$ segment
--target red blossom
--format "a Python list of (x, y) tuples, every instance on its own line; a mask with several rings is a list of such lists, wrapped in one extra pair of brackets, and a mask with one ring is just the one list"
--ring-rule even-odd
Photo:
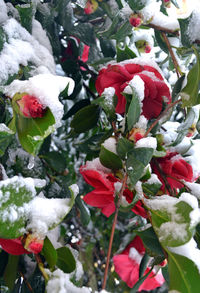
[[(99, 208), (104, 215), (108, 217), (115, 212), (115, 202), (114, 204), (115, 188), (114, 183), (119, 182), (119, 180), (110, 173), (105, 173), (96, 169), (89, 169), (86, 162), (86, 165), (80, 167), (80, 172), (87, 183), (93, 187), (94, 187), (94, 190), (85, 195), (83, 199), (86, 203), (94, 207)], [(145, 218), (148, 216), (140, 201), (138, 201), (136, 205), (131, 209), (135, 214), (140, 215)], [(131, 203), (133, 199), (133, 194), (129, 189), (125, 189), (122, 196), (125, 196), (127, 203)]]
[(91, 14), (95, 12), (98, 7), (98, 2), (95, 0), (87, 0), (84, 10), (85, 14)]
[[(165, 189), (165, 183), (163, 180), (163, 176), (165, 176), (165, 177), (172, 189), (181, 188), (185, 186), (178, 180), (183, 179), (186, 181), (191, 182), (194, 180), (193, 175), (193, 170), (191, 165), (185, 161), (183, 157), (177, 153), (175, 152), (169, 152), (165, 157), (159, 158), (152, 162), (152, 169), (154, 173), (158, 175), (158, 177), (163, 184), (162, 190), (163, 189)], [(160, 168), (163, 174), (163, 175), (161, 173), (159, 169)]]
[[(136, 236), (133, 241), (129, 244), (121, 254), (116, 255), (113, 257), (113, 261), (116, 273), (117, 273), (124, 282), (131, 288), (132, 288), (139, 279), (139, 269), (141, 260), (145, 252), (145, 249), (142, 241), (140, 237)], [(139, 288), (139, 291), (146, 290), (152, 290), (160, 286), (164, 283), (164, 279), (161, 273), (159, 272), (156, 274), (152, 271)], [(144, 273), (144, 275), (148, 273), (150, 269), (148, 266)]]
[(0, 245), (4, 251), (5, 251), (10, 254), (14, 255), (29, 254), (30, 252), (31, 251), (27, 251), (22, 244), (21, 239), (21, 237), (20, 237), (16, 239), (0, 239)]
[(142, 24), (142, 20), (140, 16), (137, 14), (132, 14), (129, 19), (130, 24), (134, 27), (138, 27)]
[(162, 76), (157, 69), (151, 66), (147, 65), (140, 65), (135, 62), (141, 63), (139, 59), (133, 59), (132, 62), (128, 59), (127, 63), (124, 61), (115, 65), (109, 64), (107, 67), (100, 70), (98, 77), (96, 81), (96, 89), (100, 95), (103, 93), (104, 89), (109, 87), (113, 87), (118, 98), (118, 102), (116, 108), (116, 112), (122, 115), (125, 111), (126, 100), (122, 93), (128, 82), (133, 79), (133, 77), (137, 75), (143, 80), (145, 88), (144, 93), (143, 107), (142, 110), (143, 110), (142, 114), (148, 119), (156, 118), (162, 110), (163, 104), (163, 97), (165, 100), (165, 102), (170, 103), (171, 99), (170, 91)]
[(39, 118), (43, 117), (46, 111), (46, 110), (43, 106), (43, 105), (39, 103), (36, 97), (32, 96), (27, 94), (28, 95), (24, 95), (21, 99), (17, 101), (17, 103), (19, 106), (20, 110), (25, 117), (30, 118)]

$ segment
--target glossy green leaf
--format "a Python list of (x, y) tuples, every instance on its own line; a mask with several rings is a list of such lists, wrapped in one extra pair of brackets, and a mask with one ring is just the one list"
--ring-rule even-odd
[(29, 179), (31, 178), (24, 179), (21, 177), (14, 176), (13, 178), (4, 180), (5, 181), (0, 181), (0, 191), (2, 195), (0, 198), (0, 238), (6, 238), (10, 239), (19, 237), (22, 233), (21, 231), (25, 226), (27, 220), (25, 210), (23, 209), (23, 205), (31, 201), (34, 195), (35, 195), (29, 185)]
[(74, 104), (67, 113), (63, 116), (63, 120), (65, 120), (72, 116), (73, 115), (81, 109), (89, 105), (90, 104), (90, 100), (88, 99), (85, 99), (81, 100)]
[(113, 58), (116, 54), (115, 46), (114, 46), (112, 41), (108, 39), (102, 38), (100, 38), (100, 44), (102, 52), (105, 58), (106, 57), (111, 57)]
[(193, 261), (189, 259), (184, 256), (173, 253), (168, 250), (167, 249), (168, 257), (168, 266), (169, 270), (170, 286), (170, 290), (177, 290), (178, 292), (185, 293), (199, 293), (200, 275), (197, 267), (193, 262)]
[(50, 167), (58, 173), (63, 173), (66, 168), (66, 164), (65, 157), (60, 153), (56, 151), (52, 151), (52, 152), (47, 153), (41, 156), (48, 164)]
[(77, 112), (74, 116), (71, 122), (71, 128), (77, 133), (81, 133), (89, 130), (96, 126), (99, 118), (99, 114), (100, 110), (98, 105), (88, 105)]
[(150, 256), (145, 252), (144, 257), (143, 255), (142, 259), (140, 263), (139, 270), (139, 278), (141, 278), (144, 274), (150, 259)]
[(149, 255), (154, 256), (164, 256), (163, 250), (162, 247), (154, 230), (153, 227), (150, 227), (147, 229), (139, 231), (135, 231), (136, 234), (141, 237), (141, 238), (146, 249), (149, 254)]
[(57, 254), (57, 260), (56, 264), (59, 269), (60, 269), (65, 273), (70, 273), (74, 271), (76, 267), (76, 262), (74, 257), (71, 251), (68, 247), (61, 247), (56, 250)]
[(185, 75), (182, 75), (176, 82), (173, 88), (172, 95), (172, 101), (174, 102), (177, 97), (177, 96), (180, 92), (181, 91), (183, 82), (185, 78)]
[(126, 115), (127, 119), (128, 130), (130, 131), (133, 127), (138, 121), (141, 113), (141, 109), (140, 102), (139, 98), (136, 92), (132, 89), (133, 90), (133, 94), (131, 102), (128, 109), (127, 116)]
[(8, 128), (7, 127), (5, 124), (0, 124), (0, 157), (4, 155), (5, 151), (6, 150), (8, 146), (11, 142), (12, 141), (14, 132), (13, 132)]
[(47, 262), (49, 266), (49, 267), (53, 269), (56, 264), (57, 260), (57, 252), (53, 245), (52, 244), (48, 237), (46, 237), (44, 241), (43, 249), (42, 249), (41, 253), (45, 258), (45, 259)]
[(105, 148), (102, 144), (101, 146), (101, 150), (99, 156), (100, 162), (106, 167), (113, 170), (118, 170), (122, 168), (123, 167), (121, 159), (120, 160), (119, 156)]
[(16, 126), (19, 139), (20, 142), (23, 148), (28, 152), (33, 155), (36, 155), (39, 151), (44, 139), (51, 133), (54, 131), (54, 127), (55, 121), (54, 117), (49, 108), (47, 110), (43, 117), (41, 118), (26, 118), (21, 115), (16, 114)]
[(135, 53), (126, 45), (124, 49), (122, 49), (119, 47), (117, 47), (117, 62), (120, 62), (128, 59), (132, 59), (136, 57), (137, 57)]
[(130, 291), (130, 293), (137, 293), (139, 288), (147, 277), (149, 276), (152, 270), (152, 269), (142, 277), (136, 282), (134, 286)]
[(19, 12), (21, 25), (30, 33), (32, 32), (32, 22), (33, 12), (33, 8), (31, 4), (30, 4), (26, 6), (21, 6), (17, 5), (16, 8), (18, 11)]
[(183, 201), (179, 201), (179, 202), (171, 206), (167, 202), (165, 207), (163, 202), (161, 207), (158, 209), (151, 209), (152, 221), (153, 226), (159, 238), (159, 240), (162, 244), (164, 246), (176, 247), (184, 244), (188, 242), (192, 238), (194, 231), (194, 226), (191, 226), (191, 222), (190, 213), (193, 209), (190, 205)]
[(184, 123), (183, 121), (178, 128), (177, 131), (178, 134), (176, 139), (171, 145), (171, 146), (175, 146), (179, 144), (184, 138), (187, 134), (189, 130), (189, 129), (192, 125), (194, 122), (196, 116), (194, 110), (191, 108), (189, 111), (189, 112)]
[(19, 259), (19, 256), (9, 254), (8, 262), (4, 273), (4, 279), (6, 284), (9, 288), (11, 290), (13, 289), (15, 282), (15, 281), (17, 277), (17, 271)]
[(116, 150), (117, 148), (117, 152), (120, 157), (120, 158), (124, 160), (126, 157), (128, 152), (132, 150), (134, 148), (134, 144), (127, 139), (123, 137), (122, 137), (118, 139), (117, 145)]
[(151, 148), (137, 148), (128, 152), (127, 157), (126, 166), (128, 175), (130, 179), (132, 186), (134, 186), (141, 177), (143, 175), (144, 169), (150, 161), (152, 157), (153, 153), (153, 149)]
[(133, 11), (138, 10), (139, 10), (143, 9), (146, 5), (148, 1), (149, 0), (144, 1), (132, 0), (127, 0), (128, 3), (130, 7)]
[(96, 99), (91, 103), (93, 104), (100, 105), (98, 106), (102, 107), (107, 116), (110, 122), (116, 120), (116, 114), (115, 109), (117, 102), (117, 96), (115, 95), (112, 97), (105, 97), (103, 93), (102, 96), (97, 99)]
[(191, 48), (192, 43), (188, 35), (188, 27), (192, 17), (192, 13), (190, 16), (186, 18), (182, 18), (178, 19), (180, 27), (181, 35), (181, 42), (183, 45), (184, 46), (189, 48), (190, 46)]
[(78, 208), (80, 212), (81, 222), (84, 226), (87, 226), (89, 223), (91, 218), (90, 214), (90, 210), (88, 208), (85, 204), (83, 200), (79, 197), (76, 198), (76, 203)]
[(157, 193), (160, 189), (162, 185), (161, 183), (153, 183), (151, 184), (147, 182), (143, 182), (145, 183), (142, 183), (142, 187), (145, 194), (151, 196), (153, 196), (157, 194)]
[(189, 72), (187, 76), (187, 83), (185, 87), (181, 90), (180, 94), (182, 98), (183, 102), (183, 107), (193, 106), (197, 104), (198, 102), (198, 94), (200, 82), (200, 63), (199, 54), (197, 50), (193, 47), (196, 57), (196, 62), (192, 68)]
[(167, 46), (165, 41), (164, 40), (162, 35), (160, 31), (156, 30), (155, 31), (155, 36), (157, 43), (162, 50), (167, 54), (169, 53), (169, 50)]

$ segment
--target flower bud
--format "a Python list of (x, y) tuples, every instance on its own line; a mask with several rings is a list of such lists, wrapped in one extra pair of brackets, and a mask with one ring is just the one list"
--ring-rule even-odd
[(163, 0), (163, 3), (166, 8), (170, 8), (171, 6), (171, 1), (169, 0)]
[(24, 245), (24, 247), (26, 250), (35, 254), (37, 254), (42, 250), (44, 241), (43, 239), (40, 239), (34, 234), (29, 233), (29, 234), (25, 236), (22, 240), (22, 242)]
[(189, 127), (188, 132), (186, 136), (188, 137), (192, 137), (194, 134), (196, 130), (196, 125), (194, 124), (192, 124), (190, 128)]
[(43, 105), (39, 103), (36, 97), (26, 94), (22, 96), (22, 98), (16, 101), (19, 107), (19, 109), (21, 113), (24, 116), (28, 118), (39, 118), (43, 117), (46, 111), (46, 110), (43, 106)]
[(130, 24), (134, 27), (139, 27), (142, 23), (143, 21), (141, 15), (137, 13), (133, 13), (132, 15), (131, 13), (129, 20)]
[(86, 3), (84, 10), (85, 14), (91, 14), (95, 12), (97, 10), (98, 6), (98, 2), (95, 0), (88, 0)]
[(129, 133), (129, 140), (134, 141), (135, 143), (139, 140), (144, 137), (145, 131), (144, 129), (137, 128), (133, 128)]
[(145, 40), (140, 40), (136, 42), (135, 43), (135, 44), (137, 48), (140, 53), (150, 53), (151, 49), (151, 45)]

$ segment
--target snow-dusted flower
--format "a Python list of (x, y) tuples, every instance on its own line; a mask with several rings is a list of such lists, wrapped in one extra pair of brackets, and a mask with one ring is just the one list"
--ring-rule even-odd
[[(122, 93), (125, 88), (126, 88), (128, 83), (136, 77), (140, 78), (143, 82), (143, 92), (144, 98), (142, 101), (143, 105), (142, 110), (142, 114), (148, 119), (155, 118), (159, 115), (162, 110), (163, 105), (163, 101), (170, 103), (171, 99), (170, 90), (168, 86), (165, 82), (161, 72), (159, 68), (156, 63), (149, 59), (145, 58), (136, 58), (134, 59), (127, 60), (114, 64), (109, 64), (107, 67), (100, 70), (96, 83), (96, 89), (100, 95), (103, 93), (104, 89), (109, 87), (113, 87), (118, 98), (118, 103), (116, 107), (116, 112), (122, 115), (125, 111), (126, 100)], [(137, 83), (135, 83), (135, 88), (136, 92), (141, 92), (141, 89), (137, 89)]]
[(95, 12), (98, 7), (98, 2), (95, 0), (87, 0), (84, 10), (85, 13), (87, 14), (91, 14)]
[[(113, 257), (113, 261), (116, 273), (117, 273), (124, 282), (131, 288), (133, 287), (135, 283), (139, 280), (139, 271), (140, 263), (145, 252), (145, 249), (141, 239), (139, 236), (136, 236), (133, 241), (129, 244), (121, 254), (116, 255)], [(161, 273), (159, 272), (156, 274), (152, 271), (139, 288), (139, 291), (144, 290), (151, 290), (156, 288), (160, 286), (164, 283), (164, 279)], [(145, 271), (144, 275), (148, 273), (150, 269), (148, 266)]]
[(36, 97), (27, 94), (23, 96), (22, 97), (21, 99), (17, 101), (17, 103), (19, 106), (21, 112), (25, 117), (30, 118), (42, 118), (46, 111), (46, 107), (45, 109), (42, 104), (39, 103)]

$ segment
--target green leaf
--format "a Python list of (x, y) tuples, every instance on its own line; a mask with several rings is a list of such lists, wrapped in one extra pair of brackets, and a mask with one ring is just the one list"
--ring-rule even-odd
[(187, 76), (187, 83), (185, 87), (181, 90), (180, 94), (182, 98), (183, 102), (183, 107), (193, 106), (197, 104), (198, 102), (198, 95), (200, 79), (200, 63), (199, 54), (197, 50), (193, 47), (196, 57), (196, 62), (195, 64), (189, 72)]
[(171, 145), (171, 146), (175, 146), (179, 144), (184, 138), (187, 134), (194, 121), (196, 115), (195, 114), (194, 110), (191, 108), (189, 111), (189, 112), (184, 123), (183, 121), (178, 128), (177, 131), (178, 134), (176, 139)]
[(66, 160), (64, 156), (58, 152), (56, 151), (51, 151), (53, 152), (46, 153), (46, 154), (41, 156), (49, 165), (50, 167), (58, 173), (63, 173), (66, 168)]
[(139, 197), (137, 195), (137, 193), (133, 198), (132, 202), (123, 206), (121, 203), (120, 210), (120, 211), (126, 213), (132, 209), (136, 204), (139, 200)]
[(78, 23), (78, 25), (74, 26), (73, 25), (73, 29), (70, 34), (78, 38), (85, 44), (89, 46), (97, 44), (96, 43), (96, 37), (94, 31), (93, 25), (89, 23)]
[[(192, 238), (194, 231), (195, 226), (191, 226), (191, 222), (190, 213), (193, 210), (191, 206), (185, 202), (180, 200), (178, 203), (174, 204), (172, 198), (172, 204), (169, 204), (168, 200), (165, 207), (164, 202), (162, 202), (162, 206), (158, 209), (151, 209), (152, 221), (153, 226), (159, 238), (159, 240), (162, 244), (164, 246), (176, 247), (184, 244), (188, 242)], [(161, 201), (164, 201), (164, 199), (160, 198)], [(148, 201), (151, 202), (151, 200)], [(153, 199), (152, 202), (153, 204)]]
[(63, 120), (65, 120), (72, 116), (73, 115), (81, 109), (89, 105), (90, 105), (90, 100), (88, 99), (84, 99), (77, 102), (77, 103), (73, 105), (67, 113), (63, 116)]
[(82, 226), (87, 226), (89, 224), (91, 216), (90, 218), (90, 212), (88, 208), (85, 204), (83, 200), (79, 199), (81, 198), (79, 197), (76, 198), (76, 203), (78, 208), (80, 212), (81, 222), (84, 225)]
[(136, 148), (131, 151), (128, 152), (127, 157), (126, 166), (128, 175), (130, 179), (132, 186), (134, 186), (141, 177), (143, 175), (144, 169), (150, 161), (152, 157), (153, 153), (153, 149), (151, 148)]
[(124, 49), (121, 49), (118, 45), (117, 48), (117, 62), (119, 62), (129, 59), (135, 59), (133, 58), (137, 57), (135, 53), (126, 45)]
[(128, 130), (130, 131), (133, 127), (138, 121), (141, 113), (141, 110), (139, 98), (137, 94), (133, 88), (133, 94), (132, 99), (130, 105), (128, 109), (127, 116), (126, 115), (127, 119)]
[(0, 157), (3, 156), (8, 146), (11, 142), (12, 141), (14, 132), (13, 132), (4, 124), (0, 124)]
[(39, 151), (44, 139), (51, 133), (54, 131), (54, 127), (55, 121), (54, 117), (49, 108), (48, 108), (43, 117), (41, 118), (26, 118), (21, 115), (17, 114), (16, 122), (16, 126), (19, 139), (20, 142), (23, 148), (28, 152), (33, 155), (36, 155)]
[(11, 290), (13, 289), (15, 282), (15, 281), (17, 277), (17, 271), (19, 259), (19, 256), (13, 255), (10, 254), (9, 256), (8, 263), (5, 270), (4, 275), (4, 279), (6, 284), (9, 288)]
[(188, 27), (192, 17), (193, 13), (187, 18), (182, 18), (178, 19), (180, 27), (181, 35), (181, 43), (182, 43), (184, 47), (189, 47), (187, 48), (191, 47), (192, 43), (190, 40), (190, 37), (188, 35)]
[(139, 230), (134, 232), (139, 236), (140, 236), (147, 251), (149, 255), (154, 256), (164, 256), (163, 250), (162, 247), (154, 230), (153, 227), (150, 227), (147, 229), (139, 231)]
[(184, 256), (173, 253), (168, 250), (167, 249), (168, 257), (168, 266), (169, 270), (170, 286), (170, 290), (177, 290), (178, 292), (185, 293), (199, 293), (200, 275), (197, 267), (193, 262), (193, 261)]
[(102, 144), (101, 146), (101, 150), (99, 156), (100, 162), (106, 167), (113, 170), (118, 170), (122, 168), (123, 167), (121, 159), (120, 160), (119, 156), (105, 148)]
[(134, 148), (134, 144), (127, 139), (123, 137), (122, 137), (118, 139), (117, 145), (116, 150), (117, 148), (117, 152), (121, 159), (124, 160), (126, 157), (128, 152), (130, 151)]
[(44, 241), (43, 249), (42, 249), (41, 253), (45, 258), (45, 259), (47, 262), (50, 268), (53, 269), (55, 266), (57, 262), (57, 252), (53, 245), (52, 244), (48, 237), (46, 237)]
[(139, 10), (143, 9), (146, 5), (148, 1), (149, 0), (144, 1), (132, 0), (127, 0), (127, 2), (132, 10), (135, 11), (135, 10)]
[(160, 31), (156, 30), (154, 30), (156, 41), (160, 48), (167, 54), (169, 53), (169, 51), (165, 41), (164, 40), (162, 35)]
[(16, 8), (18, 11), (19, 12), (21, 25), (31, 34), (32, 32), (32, 22), (33, 12), (33, 8), (31, 4), (25, 6), (21, 6), (17, 5)]
[(0, 181), (0, 191), (2, 195), (0, 198), (0, 238), (6, 238), (11, 239), (16, 238), (22, 235), (22, 230), (25, 226), (27, 218), (26, 217), (26, 213), (23, 206), (31, 201), (35, 195), (35, 193), (30, 187), (30, 178), (25, 179), (25, 178), (15, 176), (13, 178)]
[(105, 58), (106, 57), (110, 57), (115, 58), (113, 57), (117, 54), (116, 53), (115, 47), (111, 41), (111, 40), (103, 38), (100, 37), (100, 44), (102, 52)]
[(136, 282), (134, 286), (130, 291), (130, 293), (137, 293), (140, 286), (150, 274), (153, 268), (152, 267), (148, 273), (147, 273)]
[(147, 267), (148, 263), (150, 259), (150, 257), (145, 251), (145, 253), (141, 261), (139, 268), (139, 278), (141, 278), (144, 274)]
[(176, 101), (175, 100), (175, 99), (180, 92), (181, 91), (183, 82), (185, 78), (185, 75), (182, 75), (176, 82), (173, 88), (172, 95), (172, 102)]
[(142, 187), (145, 194), (151, 196), (155, 196), (160, 189), (162, 185), (161, 183), (153, 183), (151, 184), (147, 182), (143, 182), (145, 183), (142, 183)]
[(116, 114), (115, 109), (117, 102), (117, 96), (115, 95), (112, 97), (107, 97), (102, 94), (102, 96), (97, 99), (96, 99), (91, 103), (98, 105), (103, 108), (104, 111), (108, 117), (109, 120), (112, 121), (116, 120)]
[(72, 121), (71, 122), (71, 128), (77, 133), (81, 133), (89, 130), (96, 126), (99, 118), (99, 113), (100, 111), (99, 106), (95, 105), (92, 104), (85, 107), (78, 111), (74, 116)]
[(0, 277), (2, 277), (4, 273), (6, 266), (8, 262), (8, 255), (9, 257), (8, 253), (6, 253), (3, 249), (0, 254), (0, 261), (1, 259), (0, 266)]
[(56, 250), (57, 252), (57, 260), (56, 264), (59, 269), (60, 269), (65, 273), (69, 273), (73, 272), (76, 268), (76, 262), (73, 255), (71, 251), (68, 247), (61, 247)]

